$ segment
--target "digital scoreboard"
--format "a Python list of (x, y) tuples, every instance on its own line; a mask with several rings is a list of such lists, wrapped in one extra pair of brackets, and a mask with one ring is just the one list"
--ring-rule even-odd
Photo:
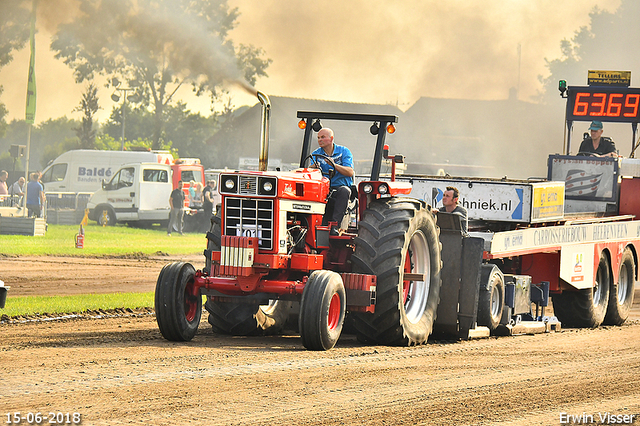
[(640, 88), (593, 86), (588, 87), (570, 86), (567, 91), (567, 104), (566, 119), (569, 121), (590, 121), (595, 120), (609, 122), (636, 123), (640, 122)]

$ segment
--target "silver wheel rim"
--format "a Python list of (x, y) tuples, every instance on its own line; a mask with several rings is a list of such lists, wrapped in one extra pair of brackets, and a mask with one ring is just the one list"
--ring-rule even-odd
[(426, 237), (422, 231), (417, 231), (412, 236), (406, 256), (411, 255), (412, 267), (410, 272), (424, 274), (426, 281), (411, 281), (409, 291), (404, 306), (406, 316), (409, 322), (416, 323), (420, 321), (426, 309), (429, 294), (430, 284), (430, 256), (429, 249)]
[(599, 264), (596, 276), (596, 280), (594, 284), (593, 295), (593, 306), (596, 307), (600, 306), (604, 302), (601, 300), (603, 296), (602, 287), (599, 283), (605, 280), (604, 274), (606, 274), (605, 268)]
[(630, 281), (633, 274), (629, 274), (628, 268), (625, 262), (622, 267), (620, 271), (619, 278), (619, 282), (617, 288), (617, 296), (618, 304), (622, 305), (626, 302), (628, 295), (629, 288), (632, 284)]
[(492, 287), (491, 295), (490, 308), (491, 315), (493, 318), (497, 317), (500, 311), (501, 300), (500, 299), (500, 293), (496, 284), (499, 280), (494, 276), (492, 280), (494, 284)]

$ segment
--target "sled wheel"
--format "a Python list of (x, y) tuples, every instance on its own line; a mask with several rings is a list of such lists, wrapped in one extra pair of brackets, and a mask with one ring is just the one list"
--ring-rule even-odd
[(339, 274), (325, 270), (318, 270), (311, 274), (305, 286), (300, 304), (299, 323), (299, 329), (303, 345), (310, 350), (327, 350), (333, 348), (341, 335), (345, 315), (346, 301), (346, 295), (343, 282)]
[(607, 311), (604, 322), (605, 324), (614, 325), (620, 325), (624, 323), (628, 317), (633, 302), (635, 282), (635, 270), (636, 266), (632, 251), (627, 247), (623, 252), (620, 263), (620, 268), (618, 278), (618, 282), (612, 285), (609, 295), (609, 299)]
[(500, 323), (504, 308), (504, 299), (505, 289), (503, 273), (494, 265), (483, 265), (481, 279), (481, 287), (479, 295), (477, 321), (478, 325), (485, 326), (492, 331), (496, 329)]
[(575, 291), (565, 291), (558, 295), (554, 295), (552, 298), (555, 316), (567, 327), (593, 328), (597, 327), (603, 322), (607, 308), (609, 297), (611, 277), (609, 262), (606, 254), (603, 251), (600, 256), (599, 264), (596, 274), (596, 280), (593, 287)]
[[(377, 301), (374, 314), (354, 313), (353, 323), (360, 341), (389, 345), (408, 345), (425, 343), (431, 333), (436, 316), (441, 284), (441, 246), (439, 240), (439, 230), (428, 205), (421, 200), (406, 198), (392, 198), (372, 202), (364, 213), (359, 223), (359, 233), (355, 240), (356, 248), (352, 260), (354, 272), (377, 275)], [(404, 273), (424, 274), (424, 281), (404, 279)]]
[(176, 262), (167, 265), (162, 269), (157, 281), (155, 293), (155, 304), (156, 318), (161, 334), (169, 341), (189, 341), (195, 336), (200, 322), (202, 310), (202, 300), (201, 296), (194, 286), (195, 269), (190, 263)]

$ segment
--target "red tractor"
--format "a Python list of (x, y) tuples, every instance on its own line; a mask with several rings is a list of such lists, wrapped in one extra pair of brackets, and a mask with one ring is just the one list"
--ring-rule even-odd
[[(410, 183), (380, 178), (380, 170), (384, 157), (394, 163), (402, 161), (402, 156), (389, 156), (385, 141), (387, 131), (397, 120), (397, 116), (387, 115), (312, 112), (298, 112), (299, 126), (305, 130), (299, 169), (289, 172), (266, 172), (270, 106), (267, 96), (257, 93), (263, 105), (260, 171), (221, 173), (219, 183), (222, 204), (207, 235), (206, 266), (198, 271), (189, 263), (177, 262), (166, 265), (159, 274), (155, 296), (155, 307), (158, 325), (163, 336), (170, 341), (190, 341), (196, 333), (202, 314), (202, 294), (207, 296), (205, 307), (209, 313), (209, 321), (215, 332), (236, 335), (246, 335), (279, 332), (298, 307), (298, 329), (304, 346), (311, 350), (327, 350), (334, 346), (341, 334), (346, 316), (359, 341), (390, 345), (408, 345), (425, 343), (431, 333), (440, 300), (441, 274), (441, 253), (440, 232), (429, 205), (424, 201), (406, 196), (411, 190)], [(331, 199), (329, 180), (320, 170), (308, 167), (317, 158), (310, 154), (313, 132), (321, 130), (321, 120), (347, 120), (373, 123), (371, 131), (376, 137), (375, 153), (370, 180), (360, 182), (357, 191), (352, 188), (352, 202), (341, 225), (323, 220), (327, 204)], [(342, 228), (340, 235), (330, 235), (331, 225)], [(350, 213), (357, 218), (349, 221)]]

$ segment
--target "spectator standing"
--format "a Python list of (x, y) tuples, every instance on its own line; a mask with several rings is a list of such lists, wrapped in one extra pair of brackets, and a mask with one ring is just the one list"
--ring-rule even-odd
[(203, 184), (200, 182), (196, 182), (195, 185), (195, 194), (193, 200), (192, 208), (198, 209), (202, 208), (203, 204)]
[(35, 172), (30, 175), (30, 181), (27, 185), (27, 199), (26, 201), (28, 212), (29, 217), (41, 217), (41, 210), (45, 200), (44, 189), (41, 183), (39, 182), (40, 174), (39, 172)]
[(194, 208), (195, 199), (196, 195), (196, 182), (192, 179), (189, 184), (188, 192), (189, 196), (189, 207)]
[(21, 199), (24, 195), (25, 178), (22, 175), (11, 187), (9, 191), (13, 201), (14, 205), (21, 205)]
[(214, 184), (215, 186), (215, 181), (209, 180), (204, 188), (202, 193), (203, 197), (203, 207), (205, 216), (208, 221), (213, 213), (213, 199), (212, 188)]
[(8, 176), (8, 172), (4, 170), (3, 170), (1, 171), (0, 172), (0, 195), (9, 195), (8, 188), (6, 183)]
[(172, 191), (170, 195), (169, 202), (171, 210), (169, 223), (167, 231), (167, 235), (171, 237), (171, 233), (174, 226), (175, 225), (180, 235), (184, 234), (183, 233), (183, 223), (184, 207), (185, 195), (183, 189), (183, 182), (179, 181), (176, 188)]

